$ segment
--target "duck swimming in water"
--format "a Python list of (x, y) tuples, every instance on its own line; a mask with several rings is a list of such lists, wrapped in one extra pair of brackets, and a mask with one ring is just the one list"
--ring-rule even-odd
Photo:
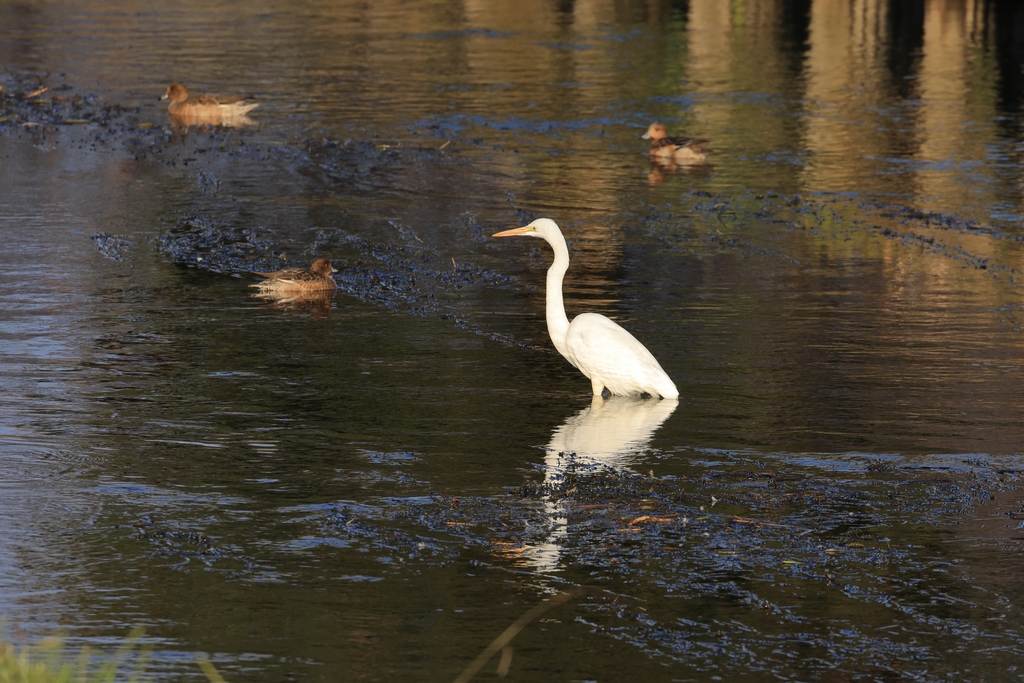
[(260, 104), (246, 97), (203, 94), (191, 94), (184, 84), (176, 82), (169, 85), (161, 100), (171, 99), (168, 110), (173, 122), (185, 125), (211, 125), (240, 126), (254, 123), (246, 114)]
[(251, 271), (267, 279), (260, 282), (249, 285), (264, 292), (287, 292), (291, 293), (316, 292), (335, 289), (337, 285), (331, 274), (337, 271), (328, 259), (322, 257), (315, 260), (309, 269), (293, 268), (269, 272)]
[(645, 134), (641, 138), (652, 140), (648, 153), (650, 157), (660, 160), (670, 160), (677, 164), (695, 164), (704, 162), (709, 153), (707, 146), (710, 141), (706, 139), (683, 137), (670, 137), (662, 123), (652, 123)]

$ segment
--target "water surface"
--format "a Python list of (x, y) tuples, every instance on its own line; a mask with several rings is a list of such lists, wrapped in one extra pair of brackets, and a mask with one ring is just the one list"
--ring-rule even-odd
[[(505, 628), (536, 605), (568, 591), (571, 598), (535, 619), (506, 650), (507, 677), (520, 680), (685, 680), (807, 678), (1013, 679), (1019, 675), (1022, 592), (1010, 578), (1019, 558), (1022, 326), (1019, 152), (1021, 69), (1010, 29), (1024, 20), (1011, 3), (768, 2), (666, 4), (526, 3), (89, 4), (1, 5), (0, 221), (6, 241), (0, 279), (0, 521), (0, 610), (19, 642), (63, 630), (77, 643), (105, 646), (137, 624), (146, 625), (158, 678), (201, 677), (193, 657), (205, 652), (229, 680), (452, 680)], [(551, 252), (542, 242), (488, 238), (542, 215), (558, 220), (571, 243), (565, 306), (613, 316), (652, 349), (683, 394), (677, 405), (616, 399), (592, 404), (588, 381), (551, 350), (543, 319), (544, 272)], [(173, 79), (203, 91), (251, 93), (261, 101), (251, 129), (174, 130), (158, 97)], [(247, 271), (306, 264), (325, 254), (340, 268), (334, 298), (292, 304), (252, 298)], [(656, 119), (677, 133), (712, 138), (711, 163), (694, 168), (651, 166), (639, 135)], [(493, 677), (500, 655), (478, 675)]]

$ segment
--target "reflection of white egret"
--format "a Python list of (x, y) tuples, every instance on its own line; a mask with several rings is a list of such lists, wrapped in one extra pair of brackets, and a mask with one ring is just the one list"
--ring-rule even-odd
[[(606, 399), (595, 395), (590, 405), (571, 417), (553, 431), (545, 459), (545, 485), (556, 486), (563, 476), (564, 469), (570, 462), (576, 465), (598, 464), (616, 468), (626, 467), (645, 449), (654, 433), (676, 408), (679, 402), (675, 400), (638, 399), (629, 397), (613, 397)], [(567, 517), (564, 503), (549, 497), (543, 505), (552, 527), (544, 542), (528, 547), (525, 553), (542, 572), (556, 569), (560, 553), (558, 541), (567, 534)]]
[(541, 218), (524, 227), (496, 233), (494, 237), (517, 236), (521, 235), (541, 238), (548, 242), (554, 250), (554, 261), (547, 273), (546, 296), (546, 317), (549, 334), (558, 352), (591, 380), (593, 393), (600, 396), (606, 387), (612, 395), (631, 396), (645, 393), (670, 399), (678, 398), (680, 392), (646, 347), (619, 325), (603, 315), (592, 313), (579, 314), (570, 324), (565, 312), (562, 295), (562, 281), (569, 264), (568, 250), (563, 235), (555, 222), (549, 219)]
[(626, 397), (612, 397), (605, 399), (595, 396), (589, 406), (570, 418), (553, 432), (548, 449), (555, 452), (575, 453), (577, 457), (615, 467), (626, 465), (632, 457), (644, 448), (656, 430), (672, 413), (678, 405), (677, 401), (640, 400)]

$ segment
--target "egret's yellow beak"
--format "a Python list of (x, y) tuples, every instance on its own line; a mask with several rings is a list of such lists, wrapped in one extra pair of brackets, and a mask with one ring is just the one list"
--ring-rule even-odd
[(508, 230), (493, 234), (492, 237), (505, 237), (522, 235), (534, 230), (536, 230), (532, 225)]

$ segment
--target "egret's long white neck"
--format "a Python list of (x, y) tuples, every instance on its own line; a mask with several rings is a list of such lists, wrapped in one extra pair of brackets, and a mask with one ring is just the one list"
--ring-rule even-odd
[(545, 237), (554, 250), (554, 261), (547, 271), (546, 284), (546, 318), (549, 334), (556, 349), (563, 357), (569, 358), (566, 340), (569, 328), (569, 322), (564, 307), (562, 290), (563, 278), (569, 264), (568, 250), (564, 239), (560, 234), (556, 236)]

